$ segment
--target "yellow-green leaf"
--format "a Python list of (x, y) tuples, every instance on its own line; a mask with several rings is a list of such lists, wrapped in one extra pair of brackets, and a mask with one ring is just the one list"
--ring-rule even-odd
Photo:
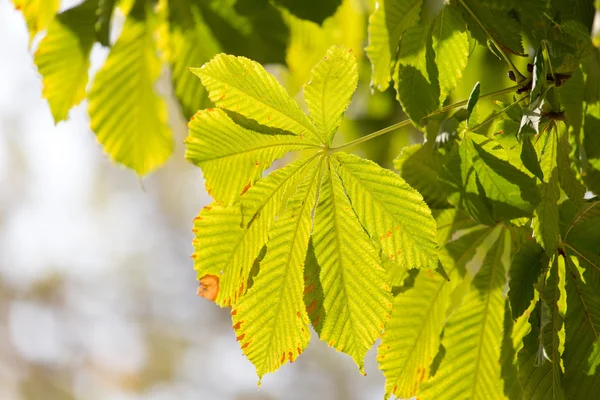
[(315, 216), (313, 238), (316, 258), (321, 268), (319, 279), (324, 293), (323, 306), (325, 314), (319, 336), (323, 341), (352, 357), (357, 364), (360, 371), (364, 373), (364, 356), (381, 334), (392, 309), (392, 299), (387, 274), (381, 263), (378, 250), (366, 234), (358, 221), (334, 166), (329, 159), (320, 189), (318, 205)]
[(30, 36), (30, 44), (35, 35), (46, 28), (56, 13), (60, 5), (60, 0), (12, 0), (16, 9), (22, 12), (26, 22)]
[(191, 68), (192, 72), (198, 76), (209, 93), (209, 98), (220, 108), (238, 113), (263, 125), (284, 130), (292, 134), (302, 136), (317, 143), (320, 137), (316, 128), (309, 119), (281, 85), (277, 81), (274, 76), (269, 73), (258, 63), (243, 57), (219, 54), (208, 63), (199, 68)]
[(358, 82), (358, 74), (356, 57), (352, 54), (352, 50), (341, 46), (331, 46), (324, 59), (313, 68), (310, 81), (304, 87), (304, 94), (311, 118), (319, 133), (321, 143), (330, 144), (342, 120), (343, 115), (349, 104)]
[(435, 268), (437, 263), (436, 225), (429, 208), (423, 200), (422, 196), (395, 173), (383, 168), (372, 162), (350, 154), (338, 153), (335, 157), (339, 163), (336, 167), (356, 214), (372, 240), (378, 243), (387, 257), (407, 268)]
[(195, 239), (194, 244), (195, 251), (193, 255), (195, 269), (200, 280), (211, 274), (218, 282), (218, 292), (214, 299), (216, 303), (222, 306), (233, 306), (246, 291), (248, 278), (254, 262), (268, 238), (268, 231), (282, 207), (284, 195), (297, 186), (298, 181), (315, 157), (299, 160), (273, 172), (265, 178), (260, 180), (241, 197), (241, 203), (226, 207), (213, 205), (204, 208), (196, 218), (194, 224)]
[(447, 270), (449, 281), (432, 271), (424, 270), (419, 272), (413, 287), (395, 297), (392, 315), (386, 326), (386, 331), (378, 350), (379, 367), (383, 372), (386, 379), (386, 398), (393, 395), (397, 398), (409, 398), (416, 395), (420, 384), (429, 377), (431, 364), (439, 349), (440, 335), (446, 320), (446, 315), (451, 306), (452, 291), (462, 282), (466, 264), (473, 258), (478, 247), (492, 230), (488, 229), (473, 231), (446, 245), (440, 252), (441, 263)]
[(368, 32), (369, 43), (366, 51), (372, 65), (372, 85), (383, 91), (387, 89), (391, 76), (391, 71), (395, 62), (399, 42), (404, 32), (419, 21), (420, 14), (423, 3), (423, 0), (399, 0), (395, 1), (387, 1), (377, 2), (375, 10), (369, 19)]
[(260, 379), (264, 374), (276, 371), (283, 364), (294, 361), (306, 348), (310, 339), (310, 331), (308, 327), (308, 318), (303, 300), (304, 283), (303, 278), (303, 265), (305, 260), (312, 227), (312, 213), (317, 200), (316, 196), (322, 163), (320, 161), (307, 176), (296, 192), (288, 201), (285, 212), (273, 223), (269, 233), (265, 258), (261, 261), (258, 275), (254, 278), (252, 286), (234, 307), (233, 312), (234, 327), (243, 352), (254, 365)]
[(446, 352), (434, 377), (423, 385), (419, 397), (424, 400), (445, 398), (450, 399), (466, 399), (477, 400), (504, 399), (501, 376), (500, 351), (502, 343), (505, 299), (503, 295), (506, 278), (506, 267), (504, 263), (504, 256), (510, 242), (506, 237), (509, 233), (501, 230), (498, 238), (487, 253), (480, 270), (473, 280), (467, 294), (458, 308), (453, 312), (446, 325), (442, 342)]
[(145, 175), (163, 164), (172, 153), (174, 144), (172, 134), (166, 122), (167, 118), (165, 103), (154, 90), (154, 85), (160, 74), (161, 65), (156, 53), (152, 25), (146, 18), (145, 3), (137, 1), (125, 22), (120, 37), (112, 48), (104, 65), (96, 75), (88, 97), (91, 126), (98, 140), (111, 159), (132, 169), (140, 175)]
[[(186, 159), (202, 168), (208, 193), (220, 204), (232, 204), (245, 191), (249, 189), (274, 160), (284, 156), (288, 152), (312, 146), (300, 137), (293, 135), (278, 135), (259, 132), (245, 127), (235, 122), (222, 109), (209, 109), (197, 112), (188, 125), (189, 129), (189, 135), (186, 139)], [(232, 114), (238, 121), (243, 122), (240, 118)], [(256, 125), (255, 129), (264, 129)]]
[(171, 1), (169, 11), (169, 31), (167, 35), (168, 50), (166, 54), (171, 67), (171, 74), (175, 95), (180, 103), (185, 117), (190, 118), (197, 110), (209, 107), (208, 95), (201, 83), (188, 68), (201, 66), (221, 51), (221, 47), (205, 22), (200, 12), (199, 6), (188, 0)]
[(80, 5), (58, 14), (50, 24), (46, 35), (42, 40), (35, 54), (35, 62), (42, 77), (43, 86), (42, 95), (48, 100), (52, 114), (56, 123), (66, 119), (71, 108), (81, 102), (85, 96), (86, 85), (88, 81), (89, 57), (92, 46), (95, 41), (95, 32), (94, 23), (96, 19), (96, 12), (97, 0), (88, 0)]

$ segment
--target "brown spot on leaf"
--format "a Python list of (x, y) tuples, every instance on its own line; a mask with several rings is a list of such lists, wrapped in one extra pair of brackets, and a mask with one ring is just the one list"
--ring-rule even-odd
[(196, 234), (200, 231), (196, 228), (193, 228), (192, 231), (192, 233)]
[(240, 341), (244, 339), (245, 335), (245, 333), (242, 333), (242, 334), (236, 337), (236, 341)]
[(218, 100), (222, 100), (225, 99), (226, 96), (224, 92), (219, 98)]
[(241, 346), (241, 349), (246, 349), (249, 345), (251, 341), (249, 341), (245, 343)]
[(285, 350), (282, 354), (281, 364), (283, 364), (285, 361), (285, 355), (286, 357), (285, 352)]
[(304, 293), (305, 294), (307, 294), (313, 292), (315, 289), (315, 285), (312, 283), (311, 283), (305, 288)]
[(248, 183), (242, 190), (240, 194), (240, 196), (247, 192), (250, 188), (252, 186), (252, 182), (248, 182)]
[(237, 330), (241, 327), (241, 323), (242, 325), (243, 321), (238, 321), (237, 323), (233, 325), (233, 329), (236, 330)]
[(316, 299), (313, 299), (311, 303), (309, 305), (306, 310), (309, 315), (313, 313), (317, 308), (317, 304)]
[(209, 211), (212, 209), (212, 206), (207, 206), (203, 207), (204, 210)]
[(200, 285), (197, 292), (198, 295), (207, 299), (214, 302), (217, 297), (219, 290), (219, 277), (212, 275), (208, 274), (200, 279)]
[(291, 351), (287, 354), (289, 355), (289, 359), (290, 363), (293, 363), (294, 359), (293, 361), (293, 354)]
[(314, 325), (317, 326), (319, 325), (320, 320), (321, 316), (319, 315), (315, 317), (314, 321)]
[(191, 255), (190, 258), (192, 259), (196, 259), (197, 257), (197, 253), (195, 253)]
[(209, 108), (206, 110), (210, 112), (214, 111), (214, 108)]
[(301, 317), (301, 313), (299, 311), (296, 313), (297, 317), (301, 318), (299, 317)]
[(235, 316), (237, 313), (237, 309), (233, 309), (235, 310), (232, 310), (230, 314), (232, 315), (230, 316)]

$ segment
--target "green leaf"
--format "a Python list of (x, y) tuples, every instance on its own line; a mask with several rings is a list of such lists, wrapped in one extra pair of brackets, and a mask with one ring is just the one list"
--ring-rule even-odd
[(522, 146), (520, 158), (524, 166), (536, 177), (542, 181), (544, 180), (544, 175), (542, 170), (538, 159), (538, 155), (531, 141), (530, 136), (524, 134), (522, 141)]
[(559, 87), (557, 89), (560, 101), (568, 120), (569, 125), (572, 129), (572, 133), (580, 142), (580, 133), (583, 123), (583, 106), (585, 91), (583, 75), (581, 68), (577, 68), (573, 73), (571, 77)]
[(504, 151), (498, 143), (492, 139), (476, 134), (470, 134), (461, 145), (465, 150), (463, 161), (468, 169), (472, 168), (476, 174), (479, 183), (491, 205), (494, 215), (498, 219), (512, 219), (528, 215), (539, 201), (539, 194), (535, 186), (535, 181), (506, 161), (507, 157)]
[(306, 348), (310, 339), (309, 321), (303, 299), (304, 284), (303, 279), (303, 265), (305, 260), (312, 227), (312, 213), (317, 201), (316, 197), (322, 163), (319, 162), (307, 176), (294, 195), (290, 197), (285, 211), (270, 227), (266, 255), (260, 264), (260, 271), (253, 281), (253, 285), (234, 307), (232, 312), (234, 327), (243, 352), (254, 365), (260, 379), (264, 374), (276, 371), (279, 367), (287, 362), (293, 362)]
[(322, 143), (330, 144), (342, 120), (343, 115), (349, 104), (358, 82), (357, 61), (351, 50), (341, 46), (331, 46), (324, 59), (313, 68), (310, 81), (304, 87), (304, 94), (311, 118), (319, 133), (319, 139)]
[(515, 320), (521, 316), (529, 306), (534, 296), (534, 286), (543, 270), (548, 266), (549, 259), (544, 250), (539, 244), (532, 240), (526, 242), (521, 244), (519, 251), (515, 254), (510, 266), (510, 277), (508, 297), (510, 301), (512, 312), (512, 318)]
[(438, 178), (444, 164), (445, 158), (442, 154), (435, 149), (435, 144), (432, 140), (423, 144), (417, 144), (403, 148), (401, 153), (394, 161), (394, 166), (404, 180), (421, 194), (428, 205), (433, 208), (442, 208), (448, 205), (447, 198), (444, 192), (443, 187)]
[(467, 65), (469, 54), (469, 38), (466, 29), (466, 25), (460, 13), (455, 7), (445, 5), (433, 23), (432, 29), (433, 37), (433, 48), (436, 55), (435, 59), (439, 74), (440, 96), (440, 104), (444, 101), (461, 80)]
[(309, 168), (314, 157), (301, 159), (275, 171), (248, 190), (241, 199), (241, 203), (226, 207), (215, 205), (204, 207), (194, 222), (194, 231), (196, 235), (194, 242), (194, 267), (200, 280), (210, 274), (218, 280), (219, 290), (214, 300), (221, 306), (235, 305), (247, 288), (247, 280), (254, 262), (263, 246), (267, 243), (269, 230), (281, 209), (284, 197), (287, 192), (296, 188), (300, 179)]
[(368, 44), (366, 51), (372, 66), (372, 85), (383, 91), (388, 88), (391, 77), (391, 71), (395, 61), (399, 41), (407, 29), (416, 24), (419, 20), (423, 0), (399, 0), (397, 1), (391, 1), (379, 2), (373, 13), (369, 18), (368, 33)]
[(600, 257), (571, 248), (567, 250), (566, 264), (570, 277), (567, 281), (567, 313), (565, 319), (566, 340), (564, 350), (563, 358), (565, 370), (564, 381), (565, 392), (569, 398), (587, 400), (596, 398), (598, 392), (597, 388), (600, 383), (600, 299), (598, 295), (600, 291)]
[(268, 73), (260, 64), (243, 57), (219, 54), (208, 63), (199, 68), (191, 68), (192, 72), (201, 78), (203, 84), (208, 91), (210, 99), (220, 108), (238, 113), (263, 125), (284, 130), (314, 142), (319, 142), (320, 135), (313, 124), (287, 92), (277, 81), (274, 76)]
[(328, 161), (320, 190), (318, 206), (315, 215), (313, 237), (316, 258), (321, 268), (320, 279), (324, 294), (323, 305), (325, 312), (320, 338), (331, 346), (350, 355), (358, 365), (360, 371), (364, 374), (364, 357), (375, 341), (381, 334), (392, 309), (392, 298), (386, 272), (380, 261), (378, 251), (366, 234), (357, 219), (334, 165)]
[[(483, 46), (487, 46), (488, 37), (486, 33), (481, 27), (480, 22), (485, 28), (485, 29), (503, 49), (517, 55), (523, 55), (523, 49), (522, 40), (520, 32), (521, 28), (518, 22), (503, 11), (493, 10), (482, 4), (477, 0), (461, 0), (460, 2), (463, 16), (473, 37)], [(466, 10), (465, 5), (476, 16), (477, 20)]]
[(404, 33), (402, 39), (394, 76), (397, 98), (400, 102), (404, 111), (416, 126), (420, 126), (423, 118), (439, 108), (440, 88), (438, 80), (438, 72), (435, 66), (435, 56), (433, 52), (430, 25), (420, 24), (408, 28)]
[(58, 14), (50, 24), (46, 35), (42, 40), (35, 54), (35, 62), (42, 77), (43, 86), (42, 95), (48, 100), (55, 123), (67, 119), (69, 110), (84, 99), (86, 86), (88, 81), (89, 57), (95, 38), (94, 22), (96, 18), (96, 0), (89, 0), (79, 5)]
[(440, 251), (440, 258), (447, 269), (450, 280), (446, 280), (441, 276), (426, 270), (420, 271), (412, 288), (396, 296), (391, 318), (386, 326), (386, 331), (378, 350), (379, 367), (383, 372), (386, 379), (386, 399), (393, 395), (398, 398), (409, 398), (416, 395), (421, 382), (429, 376), (431, 363), (439, 348), (440, 337), (448, 311), (452, 304), (451, 297), (453, 290), (462, 282), (466, 264), (474, 257), (476, 249), (488, 235), (490, 230), (484, 232), (477, 230), (461, 237), (455, 241), (449, 243)]
[(571, 165), (571, 161), (570, 156), (572, 149), (569, 139), (569, 131), (564, 123), (557, 124), (558, 135), (557, 152), (558, 150), (557, 158), (558, 180), (559, 178), (560, 185), (569, 198), (576, 203), (582, 203), (586, 190), (586, 188), (579, 182)]
[(472, 228), (476, 225), (476, 222), (470, 217), (468, 213), (461, 209), (457, 208), (449, 208), (445, 209), (431, 210), (436, 220), (437, 228), (437, 241), (440, 246), (451, 240), (454, 232)]
[(46, 29), (58, 10), (60, 5), (60, 0), (12, 0), (13, 3), (16, 9), (21, 11), (25, 19), (29, 33), (30, 40), (29, 42), (30, 46), (35, 35), (42, 30)]
[(163, 164), (172, 153), (174, 144), (171, 132), (167, 125), (166, 105), (154, 90), (154, 85), (160, 74), (161, 65), (156, 53), (152, 26), (146, 18), (145, 4), (138, 1), (125, 21), (120, 37), (112, 48), (104, 65), (96, 75), (88, 96), (88, 107), (91, 127), (106, 152), (113, 160), (134, 170), (140, 175), (145, 175)]
[(424, 202), (422, 196), (402, 180), (398, 175), (371, 162), (350, 154), (338, 153), (334, 157), (339, 163), (336, 168), (358, 218), (372, 240), (378, 243), (388, 258), (407, 268), (437, 268), (436, 225), (428, 206)]
[(342, 2), (341, 0), (274, 0), (275, 4), (285, 7), (290, 10), (290, 12), (300, 18), (312, 21), (321, 24), (327, 18), (333, 15)]
[(557, 134), (556, 129), (551, 129), (546, 136), (546, 141), (543, 147), (541, 157), (541, 166), (544, 176), (546, 182), (540, 184), (541, 201), (535, 210), (532, 225), (536, 241), (541, 244), (550, 256), (556, 252), (559, 238), (559, 226), (558, 203), (560, 196), (560, 192), (558, 178), (557, 155)]
[(96, 17), (95, 25), (96, 37), (99, 43), (100, 43), (104, 46), (111, 46), (109, 41), (110, 37), (111, 20), (116, 3), (116, 0), (95, 0), (97, 3)]
[(184, 117), (189, 119), (196, 111), (210, 106), (207, 93), (201, 83), (190, 71), (190, 67), (200, 66), (207, 62), (214, 56), (221, 51), (221, 47), (205, 22), (200, 12), (199, 6), (187, 0), (171, 0), (169, 4), (169, 29), (166, 42), (168, 47), (165, 52), (171, 68), (171, 76), (175, 95), (181, 105)]
[(467, 126), (472, 113), (479, 99), (480, 91), (480, 84), (478, 81), (474, 86), (469, 97), (467, 104)]
[(422, 385), (422, 390), (419, 395), (420, 399), (493, 399), (503, 398), (503, 384), (501, 379), (500, 352), (502, 341), (504, 309), (505, 301), (503, 294), (506, 279), (505, 274), (506, 268), (503, 261), (509, 245), (508, 232), (501, 230), (498, 237), (488, 251), (483, 261), (481, 268), (471, 283), (467, 294), (459, 307), (451, 315), (446, 325), (442, 342), (446, 352), (433, 378)]
[(563, 319), (557, 304), (565, 294), (559, 278), (559, 268), (557, 259), (555, 256), (551, 268), (543, 286), (542, 299), (530, 317), (531, 331), (524, 339), (524, 345), (518, 356), (519, 368), (519, 378), (523, 391), (524, 398), (534, 400), (551, 399), (556, 400), (564, 398), (561, 382), (563, 374), (561, 368), (561, 350), (562, 346), (560, 334), (563, 324)]
[(269, 134), (248, 129), (231, 119), (236, 118), (235, 114), (228, 114), (220, 109), (199, 110), (189, 123), (189, 135), (185, 141), (187, 148), (185, 158), (202, 169), (207, 191), (218, 203), (225, 205), (232, 204), (262, 176), (262, 172), (271, 166), (272, 161), (282, 157), (288, 152), (311, 147), (306, 141), (295, 135), (285, 135)]
[(323, 293), (323, 288), (319, 278), (320, 276), (321, 269), (316, 258), (314, 245), (311, 237), (308, 246), (307, 253), (304, 265), (304, 303), (306, 307), (306, 312), (316, 333), (320, 335), (323, 325), (323, 321), (326, 314), (323, 303), (324, 294)]

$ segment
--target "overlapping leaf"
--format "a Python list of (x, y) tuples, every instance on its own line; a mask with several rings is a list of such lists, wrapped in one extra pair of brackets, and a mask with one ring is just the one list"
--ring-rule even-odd
[(166, 123), (167, 117), (165, 103), (154, 90), (154, 85), (160, 73), (160, 62), (157, 56), (151, 23), (147, 18), (146, 3), (137, 0), (126, 21), (119, 38), (112, 48), (104, 65), (96, 75), (88, 97), (91, 127), (107, 154), (114, 160), (134, 170), (140, 175), (145, 175), (164, 163), (171, 153), (174, 145), (171, 132)]
[(205, 22), (200, 12), (199, 6), (186, 0), (172, 1), (170, 3), (168, 42), (168, 50), (167, 54), (171, 68), (172, 81), (175, 94), (182, 107), (183, 115), (188, 119), (198, 110), (209, 106), (208, 96), (200, 81), (190, 73), (189, 68), (201, 66), (221, 51), (221, 47)]
[(378, 351), (379, 366), (386, 378), (386, 398), (393, 395), (399, 398), (408, 398), (416, 395), (420, 384), (429, 377), (431, 364), (439, 348), (440, 336), (446, 319), (446, 315), (452, 303), (451, 296), (454, 289), (463, 282), (466, 263), (472, 259), (477, 248), (486, 237), (489, 231), (476, 230), (446, 245), (440, 252), (440, 259), (449, 276), (449, 282), (440, 276), (429, 271), (420, 271), (412, 288), (396, 296), (391, 318), (386, 327), (386, 332)]
[(442, 342), (446, 352), (433, 378), (422, 385), (419, 397), (423, 399), (455, 398), (468, 399), (503, 399), (503, 385), (500, 368), (500, 351), (502, 340), (505, 300), (503, 296), (506, 268), (503, 262), (508, 243), (508, 232), (501, 230), (499, 236), (488, 250), (480, 270), (474, 278), (460, 307), (453, 312), (446, 325)]
[(294, 100), (290, 98), (285, 89), (259, 64), (246, 58), (220, 54), (200, 68), (191, 68), (192, 72), (201, 78), (203, 84), (209, 92), (209, 98), (220, 108), (234, 112), (268, 127), (276, 128), (318, 143), (320, 136), (315, 126), (303, 112)]
[[(305, 349), (309, 338), (307, 324), (309, 318), (322, 340), (352, 356), (362, 372), (365, 354), (381, 334), (392, 308), (391, 278), (399, 284), (404, 280), (396, 272), (405, 268), (437, 267), (436, 227), (430, 211), (419, 194), (394, 173), (358, 157), (322, 147), (311, 140), (310, 135), (327, 145), (331, 141), (354, 89), (353, 78), (348, 85), (343, 79), (356, 73), (356, 61), (346, 48), (333, 47), (323, 62), (314, 68), (312, 84), (307, 85), (305, 95), (314, 125), (272, 77), (258, 65), (245, 59), (221, 55), (196, 72), (204, 82), (214, 102), (230, 109), (210, 109), (197, 112), (190, 123), (190, 134), (186, 140), (188, 159), (202, 168), (215, 203), (203, 209), (195, 221), (195, 267), (202, 286), (200, 294), (216, 301), (220, 306), (233, 306), (234, 326), (243, 351), (255, 365), (259, 376), (274, 371), (287, 361), (292, 361)], [(290, 151), (313, 148), (314, 152), (260, 179), (261, 172), (275, 159)], [(228, 94), (242, 101), (239, 109), (226, 101)], [(226, 69), (217, 69), (213, 63), (225, 65)]]
[(547, 276), (542, 277), (542, 302), (539, 303), (531, 317), (531, 324), (532, 330), (524, 340), (524, 346), (518, 355), (519, 367), (519, 377), (525, 398), (532, 399), (551, 399), (556, 400), (564, 398), (564, 394), (561, 383), (563, 374), (561, 364), (561, 350), (564, 345), (561, 341), (560, 332), (563, 326), (563, 318), (558, 306), (559, 301), (564, 301), (564, 288), (559, 277), (559, 259), (555, 256)]
[[(296, 135), (282, 134), (271, 134), (252, 130), (252, 125), (245, 127), (232, 120), (244, 121), (234, 114), (229, 115), (221, 109), (201, 110), (195, 114), (189, 124), (189, 135), (186, 139), (187, 150), (186, 159), (202, 168), (206, 182), (207, 190), (216, 201), (226, 205), (234, 203), (243, 191), (248, 190), (261, 175), (264, 170), (268, 168), (273, 160), (283, 157), (287, 152), (311, 147), (310, 143)], [(257, 129), (264, 129), (259, 126), (253, 126)]]
[(234, 307), (234, 327), (245, 354), (255, 366), (260, 377), (266, 373), (275, 371), (285, 362), (293, 360), (304, 351), (310, 339), (307, 314), (303, 299), (303, 268), (312, 227), (311, 215), (317, 201), (316, 196), (322, 165), (320, 161), (307, 175), (295, 194), (289, 199), (285, 212), (273, 224), (270, 230), (266, 256), (260, 263), (260, 271), (253, 281), (253, 285)]
[(407, 268), (435, 268), (437, 264), (435, 235), (436, 227), (435, 222), (421, 195), (407, 184), (396, 174), (380, 167), (374, 163), (348, 154), (340, 153), (334, 158), (340, 163), (336, 168), (361, 223), (373, 240), (378, 242), (386, 256)]
[(381, 264), (377, 250), (361, 226), (353, 209), (356, 205), (351, 204), (335, 166), (330, 161), (326, 167), (320, 191), (319, 202), (315, 215), (313, 239), (316, 259), (321, 269), (319, 279), (324, 292), (323, 305), (325, 315), (319, 335), (321, 339), (337, 349), (348, 354), (355, 360), (361, 372), (364, 372), (364, 356), (381, 334), (392, 309), (392, 298), (386, 272)]
[(23, 13), (30, 35), (30, 43), (35, 35), (46, 28), (59, 8), (60, 4), (60, 0), (12, 0), (15, 7)]
[(35, 62), (42, 77), (43, 86), (42, 95), (48, 100), (52, 114), (56, 123), (66, 119), (70, 109), (81, 102), (85, 96), (86, 85), (88, 81), (89, 57), (92, 47), (95, 41), (95, 28), (97, 0), (88, 0), (79, 5), (59, 14), (50, 24), (46, 35), (41, 42), (35, 54)]
[(369, 19), (369, 44), (366, 50), (373, 67), (372, 82), (378, 89), (383, 91), (388, 87), (391, 76), (391, 71), (394, 64), (399, 41), (405, 31), (419, 21), (420, 14), (423, 0), (401, 0), (399, 1), (387, 1), (379, 2), (374, 12)]

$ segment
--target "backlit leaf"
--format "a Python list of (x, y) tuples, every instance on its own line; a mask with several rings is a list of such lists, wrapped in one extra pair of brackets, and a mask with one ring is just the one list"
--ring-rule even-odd
[(153, 36), (153, 27), (146, 14), (145, 3), (137, 1), (126, 20), (119, 38), (112, 48), (104, 65), (96, 75), (88, 96), (88, 110), (92, 129), (106, 152), (113, 160), (134, 170), (140, 175), (145, 175), (163, 164), (172, 153), (174, 144), (172, 134), (167, 125), (166, 107), (162, 98), (155, 92), (154, 85), (160, 74), (160, 62), (157, 56)]
[(286, 91), (277, 81), (274, 76), (270, 74), (259, 64), (246, 58), (220, 54), (200, 68), (191, 68), (192, 72), (200, 77), (209, 94), (209, 98), (220, 108), (238, 113), (263, 125), (284, 130), (296, 135), (303, 136), (308, 140), (319, 141), (320, 135), (315, 127), (293, 99), (291, 99)]
[(499, 236), (488, 250), (480, 270), (474, 278), (460, 307), (453, 312), (446, 325), (442, 344), (447, 351), (432, 379), (423, 384), (419, 399), (438, 399), (442, 398), (483, 400), (504, 398), (500, 364), (500, 351), (502, 340), (505, 297), (503, 296), (506, 268), (504, 261), (508, 243), (508, 233), (500, 229)]
[(395, 56), (397, 52), (399, 40), (407, 29), (418, 22), (423, 1), (421, 0), (399, 0), (397, 1), (386, 1), (378, 2), (374, 12), (369, 18), (368, 35), (369, 39), (366, 51), (372, 66), (372, 84), (378, 89), (382, 91), (388, 88), (391, 77), (391, 71), (395, 62)]
[(386, 272), (380, 262), (378, 250), (366, 234), (357, 219), (334, 165), (330, 162), (326, 167), (319, 195), (319, 203), (315, 215), (313, 239), (316, 258), (321, 268), (320, 279), (324, 294), (323, 305), (325, 315), (319, 336), (323, 341), (352, 357), (358, 366), (360, 371), (364, 373), (364, 356), (381, 334), (392, 309), (392, 298)]
[(84, 100), (86, 85), (88, 81), (89, 58), (92, 47), (95, 41), (96, 0), (88, 0), (81, 4), (57, 15), (55, 19), (49, 25), (47, 34), (42, 40), (35, 54), (35, 62), (42, 77), (43, 86), (42, 95), (48, 100), (52, 114), (56, 123), (66, 119), (71, 108)]
[(351, 50), (340, 46), (332, 46), (328, 51), (324, 59), (313, 68), (310, 81), (304, 87), (304, 94), (311, 118), (319, 133), (319, 138), (322, 143), (330, 144), (341, 122), (343, 115), (349, 104), (358, 82), (357, 61)]
[(435, 268), (437, 264), (436, 233), (436, 225), (428, 207), (424, 202), (421, 195), (407, 184), (396, 174), (389, 170), (381, 168), (376, 164), (353, 155), (338, 153), (335, 157), (339, 163), (336, 168), (358, 218), (373, 241), (378, 242), (386, 256), (407, 268)]
[(285, 212), (272, 225), (269, 231), (266, 256), (260, 263), (260, 271), (253, 281), (253, 285), (234, 307), (232, 312), (234, 327), (244, 353), (256, 368), (259, 378), (267, 373), (276, 371), (283, 364), (294, 361), (306, 348), (310, 339), (310, 331), (308, 327), (308, 318), (303, 300), (304, 283), (303, 278), (303, 265), (305, 260), (312, 227), (311, 215), (316, 204), (316, 197), (321, 168), (320, 162), (307, 175), (304, 181), (289, 200)]
[[(244, 192), (250, 188), (261, 175), (264, 170), (270, 167), (272, 161), (282, 157), (288, 152), (310, 147), (310, 143), (296, 135), (272, 134), (253, 130), (236, 123), (232, 118), (236, 119), (236, 114), (228, 114), (220, 109), (210, 109), (197, 112), (188, 125), (189, 129), (189, 135), (185, 142), (187, 147), (186, 159), (202, 168), (208, 193), (218, 202), (226, 205), (231, 204)], [(255, 127), (260, 130), (260, 125)]]

